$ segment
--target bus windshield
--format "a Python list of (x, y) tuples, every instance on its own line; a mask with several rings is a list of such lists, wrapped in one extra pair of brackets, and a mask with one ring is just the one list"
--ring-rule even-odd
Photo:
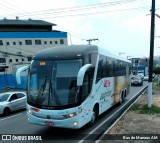
[(28, 81), (28, 91), (27, 96), (28, 94), (27, 102), (32, 105), (36, 107), (43, 108), (51, 109), (66, 108), (68, 105), (69, 107), (79, 102), (79, 95), (78, 93), (79, 89), (77, 86), (77, 75), (80, 68), (81, 62), (80, 60), (65, 60), (63, 61), (33, 61), (33, 62), (30, 67)]

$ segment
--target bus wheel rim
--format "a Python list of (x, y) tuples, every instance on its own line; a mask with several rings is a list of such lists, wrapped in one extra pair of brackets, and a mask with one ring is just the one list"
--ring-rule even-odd
[(96, 118), (96, 114), (93, 110), (93, 113), (91, 119), (91, 123), (94, 123)]

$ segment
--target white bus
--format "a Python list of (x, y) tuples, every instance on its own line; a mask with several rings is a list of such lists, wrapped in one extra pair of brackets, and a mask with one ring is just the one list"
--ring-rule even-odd
[(45, 49), (39, 52), (33, 56), (33, 60), (29, 68), (28, 74), (27, 97), (27, 111), (28, 121), (33, 124), (43, 125), (56, 127), (77, 129), (82, 127), (87, 124), (94, 124), (96, 117), (109, 109), (109, 108), (118, 103), (122, 103), (124, 99), (129, 92), (130, 87), (131, 71), (131, 62), (118, 56), (111, 53), (105, 49), (98, 47), (94, 45), (72, 45), (70, 46), (64, 46)]

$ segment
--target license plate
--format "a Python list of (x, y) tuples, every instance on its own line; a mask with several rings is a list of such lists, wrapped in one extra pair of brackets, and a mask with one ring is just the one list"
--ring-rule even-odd
[(55, 124), (52, 122), (46, 121), (45, 124), (47, 126), (51, 126)]

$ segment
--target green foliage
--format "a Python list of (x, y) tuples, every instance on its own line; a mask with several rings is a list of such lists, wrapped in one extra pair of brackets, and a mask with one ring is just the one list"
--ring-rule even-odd
[[(157, 78), (153, 81), (153, 90), (155, 90), (157, 93), (160, 94), (160, 82), (158, 78), (160, 78), (160, 77)], [(159, 76), (160, 76), (160, 75)]]
[(160, 114), (160, 107), (158, 107), (154, 105), (153, 105), (150, 107), (147, 106), (149, 105), (144, 105), (142, 109), (140, 111), (141, 114)]
[(141, 114), (160, 114), (160, 107), (158, 107), (154, 105), (152, 105), (150, 109), (150, 107), (148, 107), (148, 105), (137, 104), (137, 103), (133, 105), (130, 109), (130, 110), (135, 111), (137, 111)]
[(160, 67), (157, 67), (153, 69), (153, 72), (156, 74), (160, 74)]
[(138, 104), (136, 103), (134, 104), (133, 104), (131, 108), (129, 109), (133, 111), (140, 110), (141, 109), (143, 105), (142, 104)]
[[(152, 104), (151, 108), (149, 107), (147, 106), (149, 105), (145, 105), (138, 103), (134, 103), (130, 109), (132, 111), (136, 111), (141, 114), (152, 114), (150, 115), (155, 114), (160, 114), (160, 107), (156, 106)], [(155, 79), (153, 82), (153, 90), (156, 95), (160, 95), (160, 86), (156, 83), (158, 83), (158, 79)]]

